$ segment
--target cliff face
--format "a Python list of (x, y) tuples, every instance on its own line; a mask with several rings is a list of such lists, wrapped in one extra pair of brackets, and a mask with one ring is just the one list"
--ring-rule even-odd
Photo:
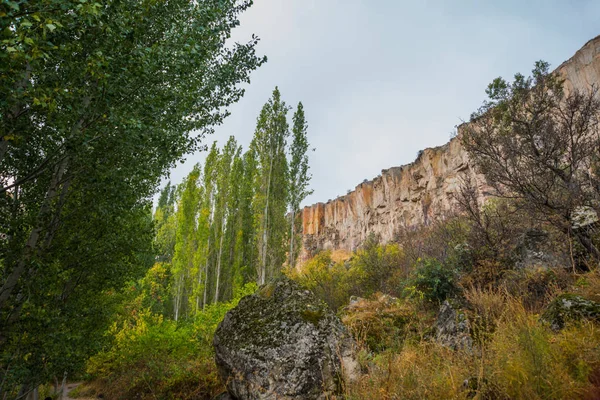
[[(401, 227), (428, 224), (434, 217), (441, 216), (451, 211), (455, 206), (453, 198), (463, 180), (469, 175), (476, 182), (482, 199), (486, 196), (486, 187), (483, 178), (476, 174), (458, 138), (454, 138), (448, 143), (440, 147), (425, 149), (413, 163), (399, 167), (394, 167), (382, 171), (381, 175), (370, 181), (365, 181), (357, 186), (354, 191), (326, 203), (318, 203), (304, 208), (302, 212), (303, 228), (303, 253), (300, 258), (306, 258), (321, 249), (341, 249), (351, 251), (356, 249), (371, 233), (378, 234), (384, 243), (392, 240), (395, 232)], [(600, 84), (600, 36), (586, 43), (573, 57), (559, 66), (557, 70), (566, 80), (564, 85), (566, 90), (585, 89), (594, 84)], [(463, 129), (459, 127), (459, 135)]]

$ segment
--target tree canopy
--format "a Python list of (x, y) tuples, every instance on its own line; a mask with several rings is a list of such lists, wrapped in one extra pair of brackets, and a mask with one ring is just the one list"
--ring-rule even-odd
[[(92, 2), (87, 0), (45, 0), (33, 2), (5, 1), (0, 7), (0, 227), (5, 238), (0, 244), (0, 365), (6, 373), (0, 387), (0, 394), (13, 393), (14, 386), (31, 387), (43, 379), (73, 370), (96, 345), (95, 337), (102, 331), (113, 294), (129, 279), (142, 274), (153, 261), (150, 199), (161, 177), (183, 155), (201, 147), (203, 138), (227, 116), (227, 107), (243, 96), (242, 83), (249, 82), (250, 73), (266, 60), (254, 54), (258, 38), (252, 37), (247, 44), (229, 43), (231, 30), (239, 24), (238, 16), (253, 4), (249, 1), (224, 0), (158, 2), (146, 0)], [(169, 224), (169, 213), (164, 207), (162, 224)], [(161, 201), (172, 205), (170, 192)], [(169, 253), (169, 240), (165, 236), (164, 251)]]

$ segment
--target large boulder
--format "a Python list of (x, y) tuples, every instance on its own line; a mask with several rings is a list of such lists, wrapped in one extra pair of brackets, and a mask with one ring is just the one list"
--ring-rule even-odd
[(215, 357), (220, 374), (231, 396), (239, 400), (254, 399), (324, 399), (341, 390), (343, 381), (355, 379), (359, 372), (354, 342), (340, 321), (324, 302), (317, 299), (310, 291), (302, 289), (298, 284), (286, 278), (282, 278), (261, 287), (257, 293), (243, 298), (236, 308), (229, 311), (217, 329), (214, 337)]

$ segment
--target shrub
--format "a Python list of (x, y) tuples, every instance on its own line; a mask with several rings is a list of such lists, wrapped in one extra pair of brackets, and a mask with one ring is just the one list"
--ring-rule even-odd
[(242, 297), (255, 291), (256, 284), (248, 284), (240, 292), (237, 298), (227, 303), (219, 303), (211, 305), (188, 321), (178, 321), (166, 320), (146, 309), (133, 313), (130, 319), (114, 324), (109, 334), (113, 337), (111, 346), (97, 354), (89, 360), (87, 369), (89, 374), (98, 381), (92, 386), (109, 398), (116, 399), (149, 398), (209, 399), (220, 391), (222, 387), (213, 358), (212, 338), (217, 326), (229, 309), (233, 308)]
[(500, 319), (503, 316), (507, 306), (507, 295), (502, 290), (494, 289), (484, 289), (473, 287), (464, 291), (463, 294), (469, 305), (469, 319), (471, 320), (472, 334), (473, 338), (479, 346), (483, 346), (492, 336)]
[(347, 326), (357, 342), (371, 351), (378, 352), (388, 349), (400, 349), (405, 339), (410, 335), (415, 334), (418, 321), (415, 311), (410, 305), (399, 300), (386, 295), (378, 294), (371, 300), (361, 299), (346, 308), (342, 317), (342, 322)]
[(507, 311), (497, 328), (489, 349), (490, 364), (488, 368), (488, 376), (492, 377), (507, 398), (516, 399), (549, 399), (582, 398), (593, 388), (589, 381), (590, 373), (598, 368), (600, 360), (600, 333), (596, 326), (589, 324), (574, 326), (559, 333), (555, 334), (547, 327), (540, 323), (536, 314), (529, 313), (523, 305), (514, 299), (507, 304)]
[(380, 245), (378, 236), (370, 235), (362, 246), (351, 260), (351, 264), (354, 270), (362, 276), (361, 288), (363, 296), (369, 296), (377, 292), (381, 292), (394, 295), (399, 293), (397, 293), (399, 281), (407, 276), (408, 271), (403, 252), (398, 245), (394, 244)]
[(421, 342), (416, 344), (408, 344), (398, 353), (388, 352), (381, 354), (374, 358), (368, 370), (368, 374), (364, 375), (359, 381), (349, 385), (347, 396), (348, 400), (377, 399), (467, 399), (468, 390), (463, 386), (463, 382), (471, 376), (474, 369), (474, 363), (462, 354), (430, 342)]
[(505, 272), (502, 285), (507, 291), (512, 296), (519, 299), (528, 310), (535, 312), (539, 312), (550, 300), (554, 295), (567, 287), (571, 280), (570, 275), (565, 271), (560, 269), (536, 268), (512, 270)]
[(304, 264), (300, 271), (294, 270), (287, 271), (289, 276), (311, 291), (319, 298), (327, 303), (331, 309), (337, 310), (348, 302), (350, 296), (358, 294), (353, 290), (356, 285), (360, 285), (362, 279), (361, 275), (357, 271), (352, 269), (344, 262), (333, 263), (331, 251), (323, 251)]
[(429, 303), (440, 304), (446, 299), (451, 296), (457, 294), (459, 290), (456, 284), (457, 276), (456, 271), (450, 268), (445, 267), (442, 263), (434, 259), (424, 259), (419, 261), (415, 270), (409, 279), (405, 290), (409, 297), (417, 298)]

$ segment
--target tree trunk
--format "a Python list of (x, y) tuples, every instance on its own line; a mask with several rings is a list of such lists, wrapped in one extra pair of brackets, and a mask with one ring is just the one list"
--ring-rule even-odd
[(64, 158), (57, 166), (53, 177), (39, 211), (36, 225), (32, 230), (27, 241), (21, 258), (14, 269), (8, 277), (0, 289), (0, 309), (4, 308), (10, 296), (17, 285), (21, 277), (32, 258), (37, 252), (40, 235), (46, 226), (44, 220), (51, 210), (51, 201), (54, 199), (63, 175), (68, 163), (67, 158)]
[(222, 219), (221, 228), (221, 234), (219, 248), (217, 264), (217, 270), (216, 283), (214, 303), (217, 303), (219, 298), (220, 273), (221, 269), (222, 247), (223, 249), (224, 227), (224, 220), (225, 218)]
[(289, 264), (290, 268), (293, 268), (295, 259), (294, 256), (294, 251), (293, 244), (294, 246), (295, 216), (295, 211), (294, 207), (292, 207), (291, 220), (291, 228), (290, 241), (290, 245)]
[(263, 221), (263, 236), (261, 260), (261, 271), (259, 284), (265, 284), (266, 280), (266, 266), (267, 260), (268, 238), (268, 214), (270, 194), (270, 190), (272, 174), (274, 160), (279, 148), (279, 143), (275, 152), (276, 153), (271, 153), (270, 162), (269, 172), (267, 180), (267, 187), (265, 205)]

